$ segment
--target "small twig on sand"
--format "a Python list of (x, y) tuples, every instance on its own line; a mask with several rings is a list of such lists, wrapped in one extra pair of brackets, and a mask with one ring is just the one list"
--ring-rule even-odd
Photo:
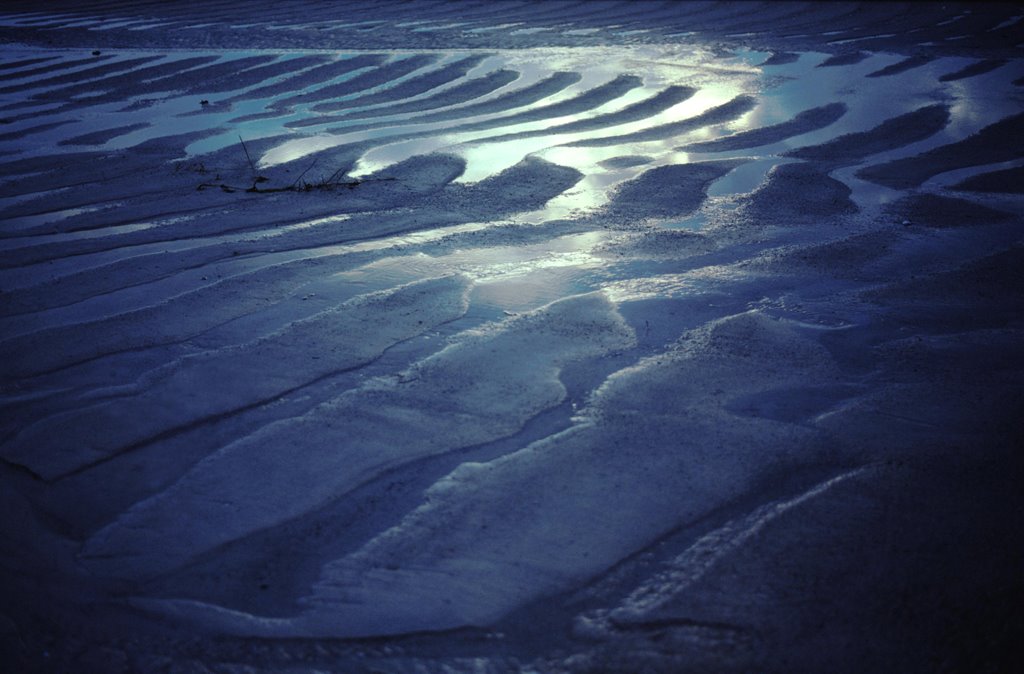
[(249, 156), (249, 150), (246, 146), (246, 141), (242, 139), (241, 134), (238, 139), (242, 144), (242, 150), (246, 152), (246, 157), (249, 161), (249, 166), (253, 171), (253, 186), (249, 187), (245, 192), (261, 192), (259, 187), (255, 186), (261, 182), (267, 182), (271, 179), (263, 176), (256, 172), (256, 165), (253, 161), (253, 158)]
[(230, 193), (241, 190), (241, 188), (234, 187), (226, 184), (220, 183), (202, 183), (197, 186), (197, 191), (203, 191), (204, 189), (215, 188), (220, 188), (222, 191)]
[[(246, 188), (221, 183), (205, 182), (197, 186), (198, 191), (213, 188), (218, 188), (227, 193), (242, 191), (249, 193), (266, 194), (288, 192), (309, 192), (314, 190), (325, 191), (331, 191), (336, 188), (343, 187), (353, 189), (367, 182), (389, 182), (397, 180), (392, 177), (383, 177), (364, 180), (356, 180), (345, 182), (333, 182), (329, 180), (322, 180), (317, 183), (304, 183), (301, 187), (297, 185), (298, 181), (287, 187), (282, 187), (259, 189), (256, 185)], [(255, 182), (267, 181), (262, 177)]]
[(293, 190), (305, 174), (315, 166), (319, 158), (314, 158), (314, 159), (310, 166), (305, 169), (295, 180), (290, 187)]
[(334, 184), (337, 177), (343, 171), (344, 167), (343, 167), (336, 170), (327, 180), (322, 182), (326, 185)]
[(239, 139), (240, 141), (252, 171), (254, 178), (257, 174), (257, 171), (245, 144), (241, 136), (239, 134)]
[(258, 174), (254, 163), (241, 136), (239, 134), (239, 139), (241, 143), (249, 164), (252, 171), (253, 183), (251, 187), (245, 191), (250, 192), (256, 192), (260, 191), (256, 186), (257, 184), (267, 182), (269, 181), (269, 179)]

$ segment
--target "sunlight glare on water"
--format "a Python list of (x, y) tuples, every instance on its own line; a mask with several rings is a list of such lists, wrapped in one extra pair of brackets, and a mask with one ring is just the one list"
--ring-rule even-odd
[[(402, 124), (351, 133), (322, 133), (286, 141), (263, 155), (260, 166), (272, 166), (331, 148), (394, 137), (394, 142), (372, 148), (363, 154), (350, 175), (354, 177), (369, 175), (410, 157), (429, 152), (446, 152), (461, 155), (468, 165), (459, 182), (475, 182), (500, 172), (531, 154), (569, 143), (602, 136), (632, 133), (656, 125), (680, 121), (754, 90), (757, 71), (741, 60), (723, 65), (720, 58), (712, 70), (704, 67), (713, 57), (705, 51), (645, 48), (541, 50), (531, 53), (506, 52), (489, 58), (475, 69), (501, 67), (522, 73), (521, 77), (498, 93), (520, 90), (556, 72), (579, 72), (580, 82), (530, 104), (502, 111), (464, 117), (450, 123)], [(621, 111), (652, 96), (674, 84), (696, 88), (692, 97), (638, 121), (631, 121), (609, 126), (558, 134), (556, 127)], [(567, 102), (624, 74), (638, 75), (644, 83), (597, 107), (566, 108), (561, 116), (519, 120), (518, 116), (533, 109)], [(551, 127), (556, 134), (489, 143), (487, 139), (513, 134), (542, 133)], [(483, 129), (459, 131), (458, 126), (496, 120)], [(509, 124), (501, 125), (501, 117), (510, 116)]]

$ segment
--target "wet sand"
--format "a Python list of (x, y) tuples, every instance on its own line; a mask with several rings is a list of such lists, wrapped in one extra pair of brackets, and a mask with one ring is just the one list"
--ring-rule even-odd
[(370, 672), (1003, 671), (1022, 626), (1020, 409), (1024, 409), (1024, 299), (1020, 137), (1023, 22), (1013, 6), (759, 3), (253, 3), (241, 17), (236, 2), (117, 4), (99, 0), (61, 8), (5, 6), (0, 21), (0, 490), (3, 554), (0, 657), (6, 670), (32, 672)]

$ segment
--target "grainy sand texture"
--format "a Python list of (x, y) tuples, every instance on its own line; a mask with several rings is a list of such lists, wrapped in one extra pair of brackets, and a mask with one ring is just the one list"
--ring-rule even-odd
[(0, 9), (0, 671), (105, 674), (566, 674), (724, 672), (1015, 672), (1011, 652), (1024, 636), (1024, 433), (1024, 12), (1014, 4), (604, 1), (188, 2), (93, 0), (46, 3), (10, 2)]

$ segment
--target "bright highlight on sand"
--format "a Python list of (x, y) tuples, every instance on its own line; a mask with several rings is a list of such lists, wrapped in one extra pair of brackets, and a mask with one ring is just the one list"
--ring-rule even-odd
[(1006, 671), (1020, 616), (1020, 412), (1023, 386), (1022, 220), (1024, 24), (1009, 6), (942, 4), (587, 2), (273, 2), (129, 3), (100, 0), (43, 7), (10, 0), (0, 11), (0, 534), (0, 664), (15, 672), (368, 672), (568, 674), (783, 671)]

